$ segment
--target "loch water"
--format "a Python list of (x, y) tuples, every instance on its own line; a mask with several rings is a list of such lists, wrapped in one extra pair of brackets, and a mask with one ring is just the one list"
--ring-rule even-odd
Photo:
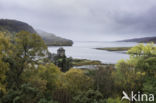
[[(102, 62), (103, 63), (109, 63), (114, 64), (118, 62), (119, 60), (124, 59), (125, 59), (125, 60), (129, 58), (129, 57), (130, 56), (125, 53), (118, 51), (114, 51), (98, 50), (94, 48), (114, 47), (129, 47), (137, 45), (139, 43), (129, 42), (109, 42), (93, 41), (77, 41), (75, 42), (74, 42), (73, 46), (63, 46), (63, 47), (65, 50), (67, 57), (69, 57), (83, 59), (98, 60)], [(59, 46), (49, 46), (48, 48), (51, 53), (57, 53), (57, 49), (61, 47)]]

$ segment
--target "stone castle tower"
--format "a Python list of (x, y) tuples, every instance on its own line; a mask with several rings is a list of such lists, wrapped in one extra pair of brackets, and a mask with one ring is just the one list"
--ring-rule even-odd
[(65, 55), (65, 51), (62, 47), (57, 50), (57, 55), (60, 57), (64, 57)]

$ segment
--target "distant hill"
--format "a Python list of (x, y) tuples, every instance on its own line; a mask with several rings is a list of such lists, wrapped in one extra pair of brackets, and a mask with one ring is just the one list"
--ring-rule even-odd
[(42, 31), (37, 31), (30, 25), (24, 22), (15, 20), (4, 19), (0, 19), (0, 31), (2, 32), (6, 32), (7, 34), (12, 36), (13, 35), (21, 31), (26, 31), (32, 33), (36, 33), (42, 37), (42, 38), (48, 46), (72, 46), (73, 43), (72, 40), (64, 39), (65, 38), (58, 37), (55, 35), (51, 33), (47, 33)]
[(60, 37), (59, 37), (52, 33), (48, 33), (44, 31), (40, 30), (36, 30), (38, 34), (42, 37), (45, 42), (46, 40), (46, 44), (48, 45), (59, 46), (72, 46), (73, 42), (72, 40), (67, 39)]
[(152, 42), (156, 43), (156, 37), (146, 37), (142, 38), (136, 38), (132, 39), (122, 40), (124, 42), (132, 42), (145, 43)]
[(0, 20), (0, 31), (6, 32), (7, 31), (11, 33), (16, 33), (22, 31), (22, 30), (27, 31), (31, 33), (35, 33), (37, 32), (33, 29), (34, 28), (29, 25), (29, 24), (19, 21), (15, 20), (1, 19)]

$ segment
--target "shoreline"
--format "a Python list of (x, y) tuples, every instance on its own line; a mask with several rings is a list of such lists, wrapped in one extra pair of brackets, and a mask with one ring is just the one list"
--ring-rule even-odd
[(105, 63), (100, 62), (102, 61), (94, 60), (84, 59), (80, 59), (74, 58), (72, 62), (73, 66), (73, 68), (80, 69), (95, 69), (100, 66), (111, 66), (115, 67), (115, 64), (107, 63), (109, 64)]
[(102, 48), (93, 48), (99, 50), (112, 51), (127, 51), (133, 47), (106, 47)]

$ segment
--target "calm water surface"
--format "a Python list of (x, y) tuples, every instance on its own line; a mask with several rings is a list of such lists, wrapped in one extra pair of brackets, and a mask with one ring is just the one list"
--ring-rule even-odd
[[(129, 47), (137, 45), (137, 43), (129, 42), (74, 42), (74, 45), (73, 46), (69, 46), (63, 47), (66, 51), (66, 55), (69, 57), (84, 59), (97, 60), (98, 60), (104, 63), (113, 63), (113, 64), (122, 59), (128, 59), (129, 57), (129, 55), (123, 53), (117, 52), (103, 51), (105, 50), (97, 50), (93, 48), (112, 47)], [(48, 48), (51, 53), (56, 53), (58, 48), (60, 47), (58, 46), (54, 46), (56, 47), (49, 46)]]

